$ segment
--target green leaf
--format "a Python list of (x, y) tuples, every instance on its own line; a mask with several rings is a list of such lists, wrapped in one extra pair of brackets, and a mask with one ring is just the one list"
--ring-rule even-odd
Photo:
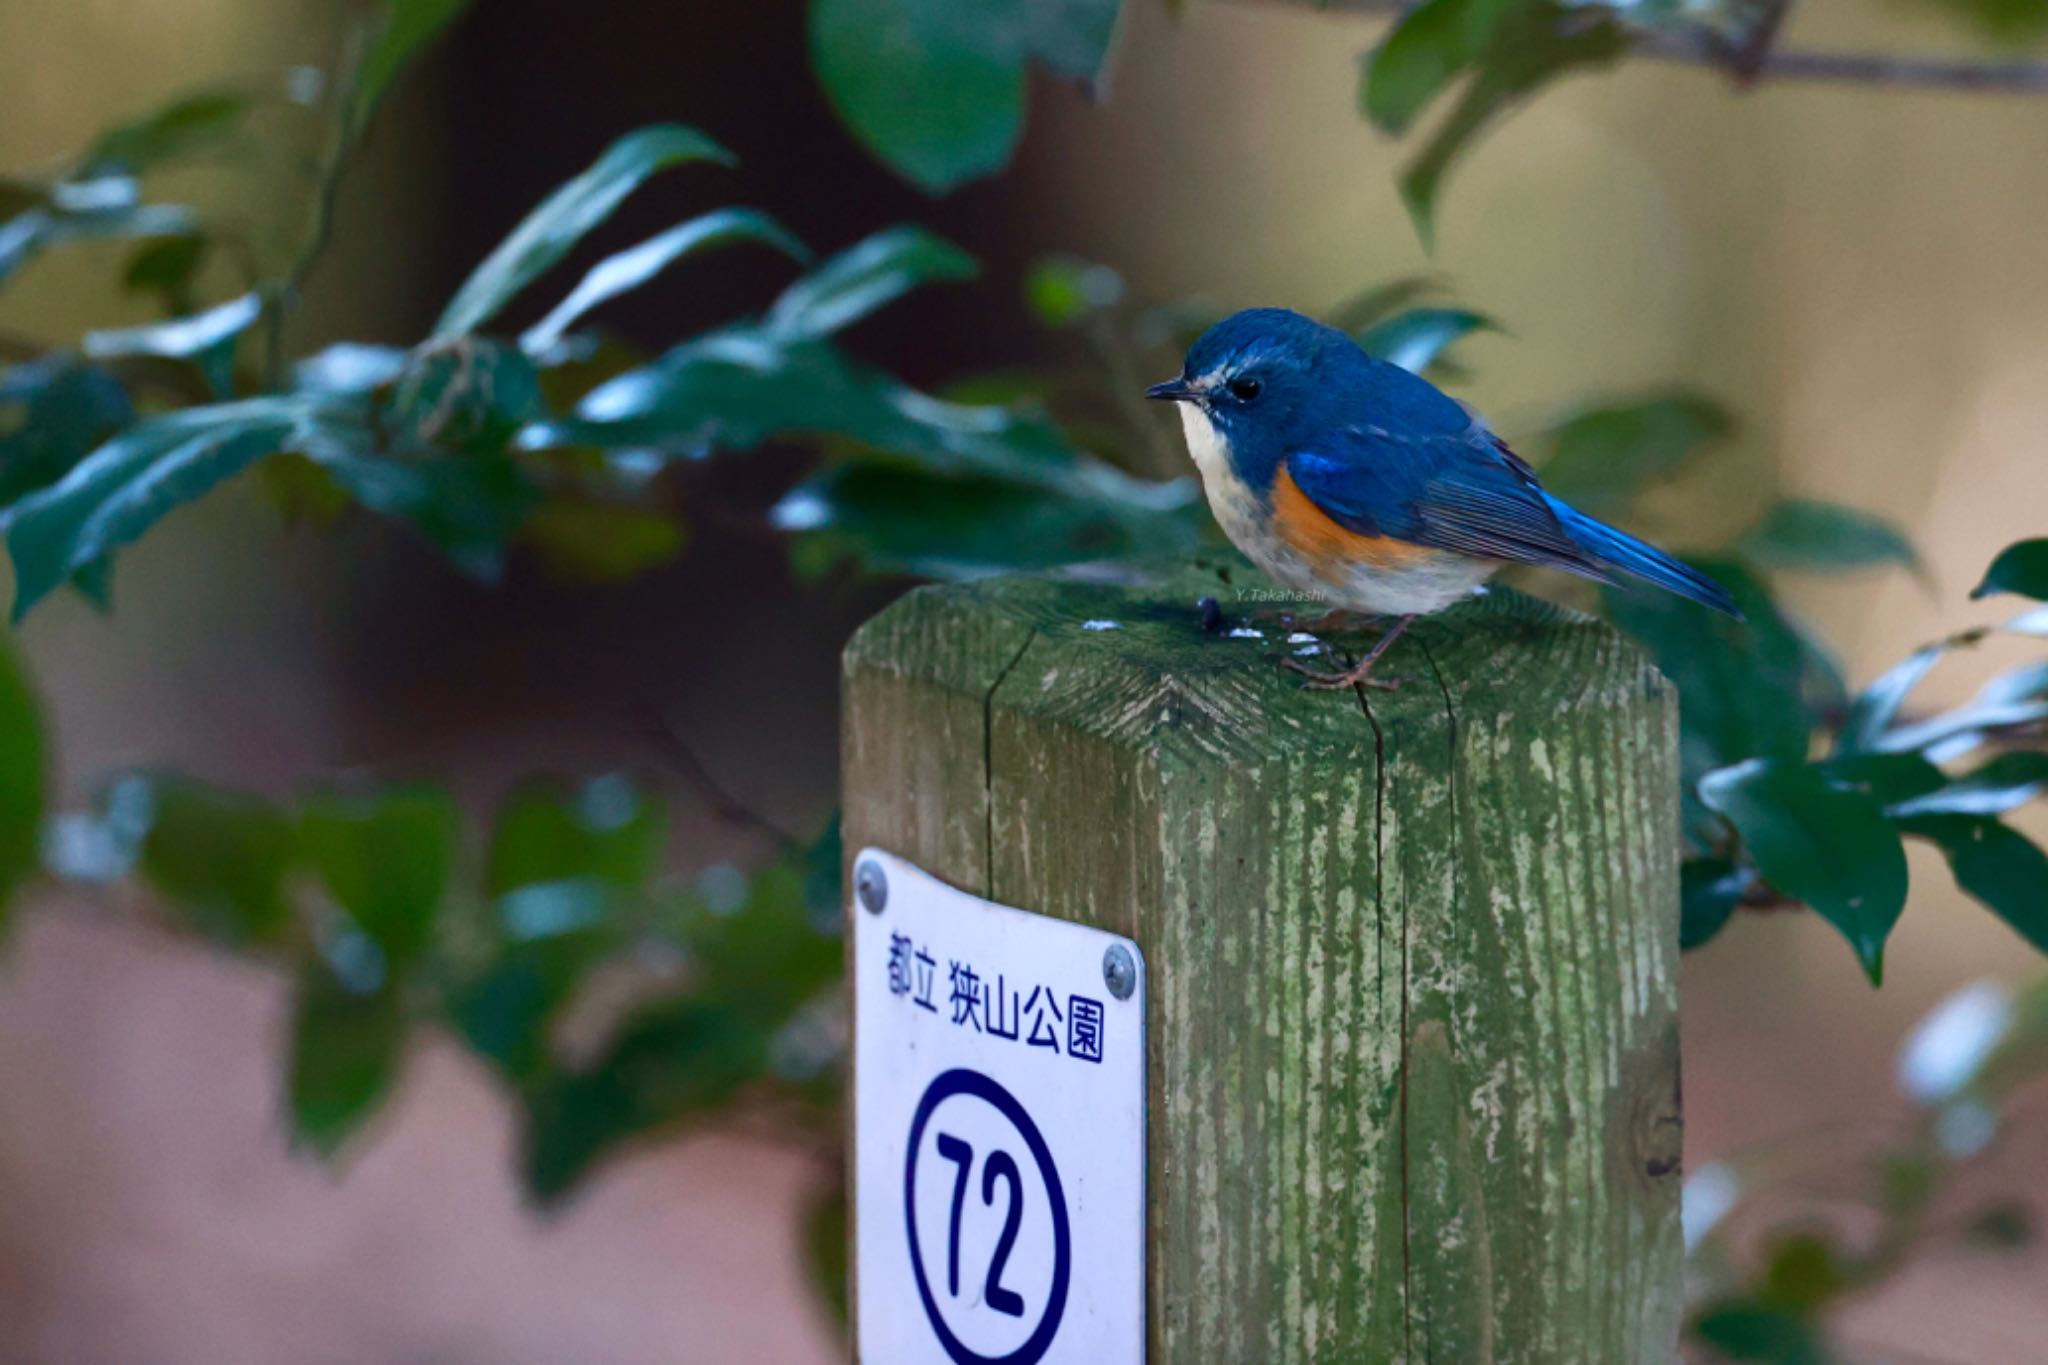
[(521, 1088), (540, 1082), (550, 1063), (550, 1027), (573, 997), (591, 969), (620, 947), (619, 937), (605, 921), (611, 900), (602, 889), (585, 881), (527, 886), (507, 898), (500, 917), (517, 920), (521, 932), (509, 934), (483, 972), (452, 989), (447, 1007), (451, 1022), (473, 1050)]
[(1434, 210), (1441, 183), (1449, 168), (1489, 124), (1536, 89), (1574, 69), (1612, 65), (1628, 50), (1628, 37), (1618, 23), (1583, 7), (1534, 0), (1505, 7), (1493, 27), (1477, 69), (1459, 100), (1400, 178), (1400, 193), (1424, 245), (1432, 241)]
[(1819, 1328), (1798, 1311), (1757, 1298), (1734, 1298), (1709, 1305), (1692, 1321), (1691, 1332), (1727, 1360), (1772, 1365), (1826, 1365), (1828, 1358)]
[(787, 288), (769, 309), (765, 327), (770, 335), (786, 341), (820, 339), (845, 328), (923, 283), (970, 278), (978, 272), (977, 262), (961, 249), (922, 229), (904, 224), (875, 234), (832, 257)]
[(141, 874), (157, 892), (187, 912), (195, 929), (218, 941), (239, 945), (275, 943), (289, 921), (283, 886), (294, 853), (293, 823), (271, 803), (256, 797), (185, 779), (162, 777), (150, 780), (151, 822), (140, 853)]
[(537, 507), (527, 518), (520, 531), (521, 539), (535, 547), (551, 571), (560, 577), (582, 582), (609, 584), (625, 583), (677, 558), (688, 539), (677, 517), (659, 509), (621, 504), (556, 498)]
[(210, 238), (194, 233), (145, 241), (132, 253), (121, 277), (124, 291), (131, 294), (155, 294), (167, 316), (180, 317), (196, 312), (194, 301), (194, 281), (210, 250)]
[(1745, 874), (1728, 860), (1720, 858), (1687, 858), (1681, 868), (1680, 951), (1690, 951), (1707, 943), (1723, 929), (1739, 904), (1747, 882)]
[(1733, 422), (1724, 409), (1711, 399), (1683, 390), (1626, 402), (1601, 405), (1575, 413), (1553, 427), (1541, 441), (1550, 451), (1538, 468), (1545, 487), (1556, 496), (1595, 515), (1611, 515), (1621, 511), (1646, 488), (1680, 471), (1695, 457), (1733, 432)]
[(1838, 738), (1838, 750), (1844, 754), (1874, 750), (1880, 746), (1908, 696), (1948, 651), (1946, 642), (1922, 647), (1883, 674), (1854, 699)]
[(558, 1200), (601, 1157), (622, 1145), (727, 1105), (745, 1086), (769, 1080), (778, 1070), (779, 1039), (797, 1011), (840, 979), (843, 963), (835, 913), (822, 929), (805, 902), (805, 879), (796, 866), (778, 864), (753, 878), (744, 905), (725, 915), (701, 908), (689, 922), (687, 951), (698, 966), (698, 984), (688, 995), (650, 1007), (630, 1019), (595, 1065), (530, 1089), (525, 1162), (528, 1187), (543, 1202)]
[[(69, 355), (53, 355), (0, 373), (0, 430), (8, 433), (0, 436), (0, 508), (4, 509), (28, 493), (59, 480), (98, 445), (135, 420), (135, 409), (119, 379), (103, 368), (84, 364)], [(11, 517), (0, 509), (1, 528)]]
[(849, 1209), (843, 1181), (832, 1181), (825, 1184), (812, 1195), (804, 1220), (804, 1239), (807, 1264), (813, 1288), (832, 1310), (834, 1320), (843, 1326), (849, 1319)]
[(1741, 623), (1669, 594), (1614, 588), (1602, 589), (1603, 608), (1609, 619), (1649, 648), (1660, 670), (1678, 686), (1681, 706), (1681, 769), (1687, 791), (1709, 771), (1757, 756), (1798, 760), (1807, 754), (1815, 718), (1808, 701), (1812, 652), (1801, 634), (1780, 614), (1764, 582), (1734, 560), (1702, 560), (1697, 565), (1728, 589), (1748, 620)]
[(615, 775), (596, 779), (569, 795), (551, 784), (530, 785), (512, 794), (499, 810), (487, 859), (486, 889), (494, 897), (526, 885), (591, 879), (622, 889), (640, 889), (658, 869), (667, 826), (665, 809), (639, 792), (627, 778)]
[(676, 1123), (723, 1108), (767, 1067), (771, 1033), (749, 1014), (726, 1001), (683, 997), (644, 1009), (631, 1020), (608, 1051), (587, 1071), (556, 1076), (528, 1091), (522, 1162), (528, 1192), (542, 1205), (558, 1202), (597, 1160), (625, 1144)]
[(495, 455), (504, 452), (520, 429), (544, 411), (538, 375), (532, 360), (519, 349), (486, 337), (463, 336), (429, 344), (413, 353), (389, 400), (384, 426), (396, 429), (402, 441), (475, 455)]
[(1972, 591), (1971, 597), (1975, 599), (1998, 593), (2013, 593), (2048, 602), (2048, 536), (2018, 542), (2007, 547), (1993, 561), (1979, 585)]
[(405, 1028), (396, 987), (389, 981), (365, 992), (352, 989), (327, 963), (317, 958), (308, 962), (296, 980), (288, 1094), (295, 1140), (325, 1157), (332, 1157), (384, 1100), (396, 1077), (402, 1058)]
[(1989, 729), (2032, 725), (2048, 719), (2048, 658), (2014, 668), (1989, 680), (1966, 704), (1923, 720), (1894, 727), (1880, 737), (1876, 746), (1886, 750), (1919, 750), (1941, 745), (1947, 758), (1955, 758), (1975, 746)]
[(471, 0), (386, 0), (384, 20), (375, 40), (365, 54), (356, 76), (357, 125), (365, 121), (403, 69), (421, 52), (435, 42), (469, 7)]
[(1411, 274), (1359, 291), (1328, 311), (1324, 319), (1330, 325), (1355, 336), (1373, 325), (1444, 291), (1443, 281), (1433, 276)]
[(61, 184), (53, 188), (45, 201), (0, 223), (0, 283), (46, 249), (80, 243), (115, 240), (137, 240), (191, 234), (196, 223), (192, 212), (183, 206), (139, 203), (139, 187), (127, 176), (114, 176), (83, 184)]
[(1857, 569), (1894, 562), (1918, 574), (1924, 569), (1909, 540), (1892, 522), (1861, 510), (1837, 504), (1807, 499), (1787, 499), (1776, 504), (1761, 520), (1746, 531), (1729, 548), (1765, 569), (1832, 571)]
[(222, 88), (186, 93), (139, 119), (113, 128), (100, 135), (86, 152), (72, 179), (86, 181), (103, 177), (139, 175), (198, 148), (219, 143), (238, 128), (254, 102), (247, 91)]
[(259, 295), (251, 292), (193, 316), (122, 329), (89, 331), (81, 345), (85, 355), (99, 360), (144, 356), (193, 361), (217, 397), (226, 397), (232, 391), (237, 342), (262, 317), (263, 301)]
[(1068, 328), (1088, 316), (1116, 306), (1126, 296), (1123, 278), (1111, 267), (1063, 254), (1054, 254), (1040, 258), (1031, 265), (1024, 282), (1025, 307), (1042, 326), (1057, 329)]
[(800, 261), (809, 259), (808, 249), (788, 231), (762, 213), (747, 209), (722, 209), (686, 221), (630, 249), (612, 255), (592, 268), (572, 291), (546, 318), (522, 335), (520, 345), (530, 356), (544, 356), (553, 351), (571, 326), (600, 304), (645, 284), (671, 264), (699, 250), (748, 240), (769, 245)]
[(147, 419), (103, 444), (56, 483), (24, 498), (12, 509), (5, 534), (17, 577), (14, 616), (17, 620), (56, 587), (132, 541), (176, 507), (196, 499), (256, 461), (278, 450), (315, 419), (315, 408), (298, 397), (269, 397), (188, 409)]
[(0, 634), (0, 932), (5, 930), (8, 903), (17, 889), (38, 871), (40, 829), (44, 811), (47, 755), (40, 710), (34, 690), (8, 638)]
[(1894, 818), (1925, 815), (1954, 815), (1999, 816), (2048, 792), (2048, 752), (2017, 751), (1998, 755), (1970, 773), (1930, 791), (1915, 794), (1891, 806), (1889, 812)]
[(1437, 364), (1452, 345), (1478, 330), (1499, 330), (1497, 324), (1482, 314), (1462, 309), (1442, 308), (1418, 308), (1404, 311), (1359, 333), (1355, 339), (1366, 352), (1412, 373), (1421, 374)]
[(1909, 834), (1930, 840), (1941, 849), (1960, 888), (2000, 917), (2040, 952), (2048, 953), (2048, 855), (2024, 835), (1992, 817), (1969, 815), (1923, 815), (1899, 819), (1899, 827)]
[(1939, 791), (1949, 782), (1946, 774), (1918, 753), (1858, 753), (1830, 758), (1818, 765), (1831, 785), (1869, 796), (1890, 814), (1897, 815), (1899, 807)]
[(846, 0), (811, 0), (808, 27), (811, 58), (821, 84), (842, 121), (869, 151), (926, 192), (938, 194), (1007, 166), (1022, 134), (1028, 64), (1035, 59), (1060, 75), (1084, 81), (1096, 79), (1106, 61), (1122, 0)]
[(947, 579), (968, 578), (999, 572), (1041, 569), (1082, 561), (1190, 549), (1199, 543), (1202, 521), (1194, 496), (1186, 489), (1173, 507), (1148, 507), (1084, 491), (1025, 486), (1001, 478), (935, 475), (893, 461), (848, 462), (826, 469), (788, 494), (770, 516), (776, 527), (798, 534), (795, 562), (800, 576), (815, 577), (850, 557), (869, 570)]
[(1757, 759), (1711, 773), (1699, 783), (1700, 800), (1729, 820), (1742, 837), (1746, 854), (1769, 883), (1786, 896), (1807, 903), (1844, 934), (1874, 985), (1881, 983), (1884, 943), (1906, 901), (1908, 866), (1897, 834), (1872, 796), (1833, 785), (1820, 767), (1789, 759)]
[(488, 322), (527, 285), (557, 264), (588, 232), (606, 220), (625, 199), (654, 174), (680, 164), (708, 160), (731, 164), (731, 154), (695, 130), (676, 125), (655, 125), (631, 132), (610, 146), (591, 167), (558, 188), (531, 212), (464, 282), (436, 324), (433, 339), (439, 343), (474, 331)]
[(306, 801), (298, 834), (302, 854), (337, 903), (394, 967), (413, 960), (426, 947), (447, 886), (460, 834), (460, 815), (451, 797), (436, 789), (412, 786), (363, 797), (319, 796)]
[(1489, 33), (1479, 20), (1496, 18), (1503, 6), (1478, 0), (1431, 0), (1406, 12), (1368, 59), (1360, 99), (1362, 112), (1381, 131), (1397, 136), (1405, 132), (1423, 109), (1481, 56)]

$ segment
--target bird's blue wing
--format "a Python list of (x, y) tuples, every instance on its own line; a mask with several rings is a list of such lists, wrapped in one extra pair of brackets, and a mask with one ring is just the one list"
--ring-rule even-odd
[(1488, 432), (1465, 417), (1462, 429), (1411, 434), (1374, 426), (1351, 426), (1334, 431), (1312, 448), (1288, 452), (1284, 461), (1297, 487), (1335, 522), (1361, 534), (1386, 537), (1464, 554), (1557, 568), (1603, 581), (1608, 578), (1561, 524), (1528, 466)]

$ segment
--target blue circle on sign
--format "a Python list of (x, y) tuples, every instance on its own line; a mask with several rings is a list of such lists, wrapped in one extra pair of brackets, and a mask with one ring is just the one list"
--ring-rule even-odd
[[(910, 1127), (904, 1182), (906, 1223), (914, 1277), (925, 1312), (942, 1346), (956, 1365), (1034, 1365), (1043, 1357), (1058, 1330), (1067, 1298), (1071, 1265), (1071, 1237), (1063, 1189), (1048, 1146), (1022, 1104), (996, 1081), (972, 1069), (954, 1068), (941, 1073), (930, 1083), (919, 1102)], [(917, 1168), (921, 1143), (928, 1121), (941, 1102), (959, 1095), (981, 1099), (1002, 1114), (1024, 1140), (1048, 1191), (1053, 1232), (1054, 1263), (1047, 1303), (1036, 1328), (1017, 1349), (1000, 1356), (983, 1355), (964, 1344), (948, 1326), (930, 1287), (919, 1241), (915, 1200)]]

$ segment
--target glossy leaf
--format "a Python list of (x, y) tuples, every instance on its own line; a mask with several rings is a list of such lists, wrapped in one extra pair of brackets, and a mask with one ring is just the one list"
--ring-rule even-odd
[(808, 249), (789, 232), (764, 214), (748, 209), (722, 209), (691, 219), (634, 247), (612, 255), (592, 268), (561, 303), (519, 339), (522, 348), (531, 355), (544, 356), (553, 351), (571, 326), (598, 305), (645, 284), (670, 265), (694, 252), (721, 245), (750, 241), (771, 246), (798, 260), (808, 259)]
[(1549, 450), (1538, 471), (1547, 490), (1587, 512), (1604, 515), (1619, 511), (1649, 486), (1680, 471), (1701, 452), (1730, 435), (1734, 425), (1724, 409), (1705, 396), (1679, 391), (1580, 411), (1557, 424), (1540, 441)]
[(1854, 699), (1838, 738), (1840, 752), (1851, 753), (1877, 749), (1911, 693), (1947, 652), (1947, 644), (1938, 643), (1920, 648), (1884, 673)]
[(294, 1139), (323, 1156), (333, 1156), (382, 1103), (395, 1081), (402, 1059), (405, 1029), (397, 988), (390, 982), (364, 992), (353, 989), (326, 963), (315, 958), (301, 971), (295, 986), (288, 1092)]
[(14, 615), (17, 620), (57, 586), (135, 539), (175, 507), (194, 500), (263, 457), (276, 451), (316, 418), (314, 406), (296, 397), (268, 397), (175, 411), (143, 421), (103, 444), (58, 482), (23, 499), (12, 510), (5, 537), (17, 573)]
[(1805, 902), (1842, 932), (1855, 950), (1873, 984), (1881, 983), (1884, 943), (1905, 904), (1908, 869), (1898, 836), (1872, 796), (1830, 784), (1820, 767), (1789, 759), (1757, 759), (1711, 773), (1699, 783), (1702, 802), (1731, 822), (1742, 836), (1745, 852), (1767, 882), (1788, 897)]
[(766, 319), (766, 332), (785, 341), (820, 339), (845, 328), (918, 286), (929, 282), (970, 278), (979, 271), (975, 260), (957, 247), (920, 228), (905, 225), (879, 232), (834, 256), (790, 286), (773, 302)]
[(543, 406), (538, 375), (532, 360), (517, 348), (486, 337), (460, 337), (413, 352), (389, 399), (384, 426), (396, 429), (402, 442), (477, 455), (501, 454), (523, 426), (542, 414)]
[(1122, 0), (979, 0), (969, 8), (954, 0), (810, 0), (808, 35), (813, 67), (835, 110), (860, 142), (887, 165), (929, 193), (942, 193), (1007, 166), (1022, 134), (1028, 65), (1035, 60), (1062, 76), (1084, 81), (1096, 78), (1106, 61)]
[(1920, 793), (1889, 807), (1894, 818), (1927, 815), (1999, 816), (2048, 793), (2048, 752), (2017, 751), (2001, 754), (1972, 771), (1931, 791)]
[(1834, 757), (1818, 765), (1831, 785), (1867, 795), (1890, 814), (1896, 815), (1900, 807), (1942, 790), (1950, 782), (1942, 770), (1918, 753), (1865, 753)]
[(1743, 872), (1728, 860), (1719, 858), (1689, 858), (1683, 864), (1681, 870), (1681, 912), (1679, 938), (1681, 951), (1690, 951), (1707, 943), (1724, 928), (1740, 902), (1747, 880)]
[(226, 397), (233, 389), (236, 342), (261, 318), (263, 307), (261, 296), (250, 292), (196, 315), (122, 329), (87, 332), (82, 348), (87, 356), (100, 360), (146, 356), (192, 361), (200, 370), (216, 397)]
[(97, 446), (136, 419), (133, 404), (119, 379), (101, 367), (80, 363), (74, 356), (54, 355), (0, 372), (0, 432), (0, 490), (0, 529), (11, 517), (5, 509), (26, 494), (60, 479)]
[(394, 967), (415, 959), (427, 944), (450, 878), (460, 831), (460, 816), (451, 798), (434, 788), (403, 788), (364, 797), (320, 796), (308, 800), (302, 812), (299, 839), (304, 858), (339, 905)]
[(47, 780), (47, 756), (40, 708), (34, 690), (9, 639), (0, 636), (0, 931), (5, 929), (9, 902), (21, 884), (36, 873)]
[(1894, 523), (1860, 509), (1808, 499), (1787, 499), (1776, 504), (1761, 520), (1742, 534), (1730, 548), (1765, 569), (1825, 571), (1853, 570), (1892, 562), (1920, 574), (1925, 570), (1909, 540)]
[(357, 123), (367, 118), (405, 67), (434, 42), (468, 9), (472, 0), (383, 0), (384, 19), (356, 74)]
[(181, 206), (140, 203), (138, 186), (130, 178), (116, 175), (85, 185), (56, 187), (47, 200), (0, 223), (0, 283), (7, 279), (45, 250), (74, 244), (118, 240), (141, 240), (189, 235), (197, 222), (190, 210)]
[(1404, 311), (1361, 332), (1355, 339), (1370, 354), (1418, 375), (1438, 364), (1453, 344), (1479, 330), (1498, 330), (1497, 324), (1482, 314), (1467, 310), (1447, 308), (1420, 308)]
[[(2035, 724), (2048, 719), (2048, 658), (2014, 668), (1989, 680), (1966, 704), (1921, 720), (1891, 728), (1876, 742), (1879, 748), (1896, 751), (1926, 749), (1938, 746), (1951, 751), (1959, 742), (1964, 748), (1973, 747), (1987, 729)], [(1945, 757), (1959, 757), (1960, 753), (1950, 752)]]
[(1992, 817), (1968, 815), (1923, 815), (1899, 820), (1905, 833), (1928, 839), (1943, 850), (1959, 888), (1994, 912), (2040, 952), (2048, 953), (2048, 854), (2024, 835)]
[(622, 201), (654, 174), (677, 165), (706, 160), (730, 163), (730, 154), (702, 134), (679, 125), (655, 125), (631, 132), (608, 148), (591, 167), (558, 188), (533, 210), (463, 283), (435, 326), (434, 339), (438, 342), (475, 331), (486, 324), (527, 285), (557, 264), (587, 233), (607, 219)]
[(1973, 599), (1999, 593), (2013, 593), (2048, 602), (2048, 536), (2019, 542), (2005, 548), (1993, 561), (1979, 585), (1971, 593)]
[(294, 825), (284, 813), (260, 798), (184, 779), (150, 778), (151, 820), (138, 858), (141, 872), (153, 889), (180, 908), (194, 927), (211, 938), (231, 944), (262, 944), (276, 941), (289, 920), (283, 885), (294, 855)]

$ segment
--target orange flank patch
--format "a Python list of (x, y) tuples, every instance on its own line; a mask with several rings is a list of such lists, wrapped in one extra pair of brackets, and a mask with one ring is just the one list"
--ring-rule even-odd
[(1321, 576), (1333, 580), (1345, 570), (1360, 566), (1386, 572), (1418, 566), (1438, 553), (1430, 548), (1389, 537), (1368, 536), (1351, 530), (1334, 521), (1300, 489), (1283, 463), (1277, 472), (1271, 496), (1275, 530), (1279, 539), (1316, 568)]

